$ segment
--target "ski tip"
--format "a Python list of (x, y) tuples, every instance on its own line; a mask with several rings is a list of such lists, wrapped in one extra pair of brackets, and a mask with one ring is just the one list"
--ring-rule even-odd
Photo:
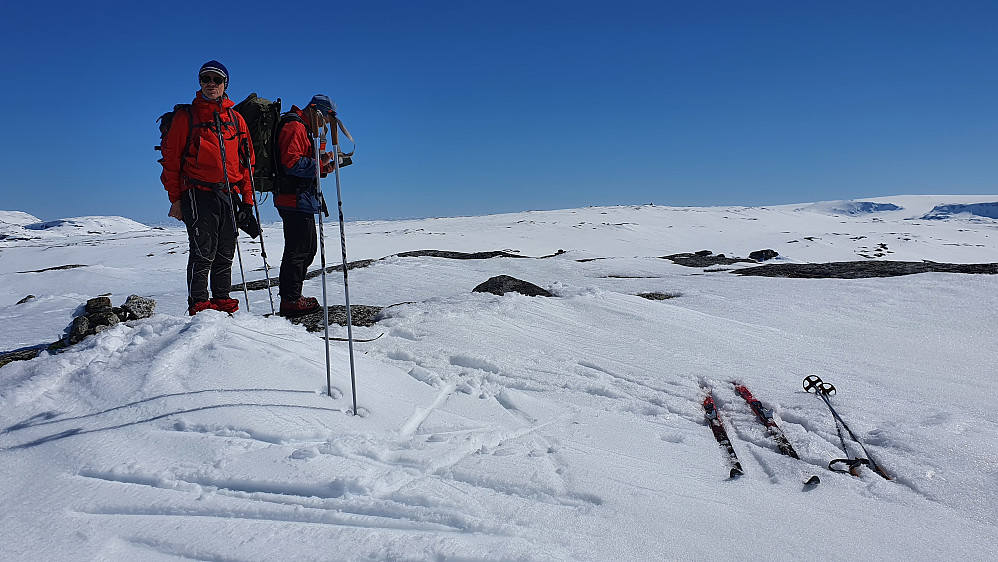
[(804, 486), (806, 487), (810, 487), (815, 486), (820, 483), (820, 479), (817, 475), (813, 475), (804, 482)]

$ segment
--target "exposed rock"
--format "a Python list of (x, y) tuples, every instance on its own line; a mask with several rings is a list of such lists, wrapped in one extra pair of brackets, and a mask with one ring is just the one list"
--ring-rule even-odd
[(759, 262), (766, 261), (780, 256), (776, 250), (768, 249), (751, 252), (749, 255), (749, 259), (754, 260)]
[[(364, 305), (351, 305), (351, 325), (368, 327), (374, 325), (380, 318), (383, 307)], [(289, 319), (291, 323), (304, 325), (309, 332), (323, 331), (324, 327), (324, 314), (321, 308), (316, 312)], [(347, 322), (345, 305), (328, 306), (329, 323), (346, 326)]]
[(970, 274), (998, 274), (998, 263), (972, 264), (954, 264), (925, 261), (921, 262), (887, 261), (876, 260), (872, 261), (861, 261), (822, 263), (790, 264), (771, 264), (741, 269), (733, 272), (740, 275), (792, 278), (832, 278), (847, 279), (889, 277), (931, 272), (963, 273)]
[(435, 257), (451, 259), (468, 260), (489, 259), (497, 257), (520, 258), (528, 257), (503, 251), (491, 251), (468, 253), (464, 252), (433, 250), (419, 250), (395, 254), (399, 257)]
[(16, 350), (10, 352), (0, 353), (0, 367), (14, 361), (29, 360), (36, 358), (44, 348), (44, 346), (35, 346), (33, 347), (24, 349)]
[(653, 300), (665, 300), (675, 298), (682, 296), (682, 293), (671, 293), (649, 292), (636, 294), (638, 296), (646, 299)]
[(89, 314), (85, 317), (89, 320), (91, 326), (95, 327), (106, 327), (115, 325), (121, 322), (121, 319), (114, 313), (110, 310)]
[(121, 308), (128, 314), (128, 318), (122, 318), (122, 320), (142, 319), (151, 317), (155, 311), (156, 301), (148, 298), (133, 294), (128, 297)]
[(36, 298), (35, 295), (30, 294), (25, 297), (17, 302), (16, 304), (18, 305), (23, 304), (35, 298)]
[[(146, 318), (152, 315), (156, 305), (154, 300), (132, 294), (121, 307), (113, 307), (109, 297), (101, 296), (90, 299), (82, 306), (77, 308), (77, 313), (84, 312), (79, 316), (75, 317), (61, 339), (51, 344), (44, 344), (0, 354), (0, 367), (12, 361), (33, 359), (43, 350), (58, 352), (83, 340), (88, 336), (101, 332), (127, 320)], [(21, 301), (23, 303), (35, 296), (30, 295)]]
[(756, 260), (749, 260), (741, 258), (729, 258), (722, 254), (715, 255), (709, 250), (703, 250), (695, 253), (681, 253), (664, 256), (661, 259), (668, 259), (679, 265), (690, 267), (703, 268), (719, 265), (729, 265), (737, 263), (752, 263)]
[(537, 296), (552, 297), (553, 295), (546, 290), (534, 284), (505, 275), (493, 277), (474, 288), (472, 292), (485, 292), (498, 295), (502, 295), (508, 292), (515, 292), (529, 296)]
[(922, 219), (935, 220), (950, 218), (956, 215), (966, 213), (977, 216), (998, 219), (998, 202), (990, 202), (986, 203), (962, 204), (937, 205), (931, 211), (922, 217)]
[(156, 304), (154, 300), (135, 295), (131, 295), (121, 307), (113, 307), (109, 297), (103, 296), (89, 299), (83, 308), (84, 314), (75, 318), (65, 337), (66, 344), (72, 345), (77, 343), (89, 335), (93, 335), (122, 322), (151, 316)]
[(74, 344), (77, 343), (92, 333), (91, 328), (91, 324), (88, 316), (79, 316), (74, 319), (69, 329), (69, 333), (67, 337), (70, 344)]
[[(347, 270), (350, 270), (367, 267), (376, 261), (372, 259), (367, 259), (363, 260), (358, 260), (347, 263)], [(337, 265), (329, 266), (326, 267), (326, 273), (337, 272), (343, 272), (343, 267), (341, 263)], [(304, 279), (312, 279), (321, 275), (322, 273), (322, 269), (318, 269), (307, 273)]]
[[(525, 256), (506, 251), (462, 252), (438, 250), (422, 250), (410, 251), (394, 254), (394, 257), (435, 257), (451, 259), (470, 260), (488, 259), (499, 257), (538, 259), (544, 259), (559, 256), (567, 252), (560, 248), (555, 253), (538, 257)], [(369, 259), (352, 261), (347, 263), (347, 271), (369, 266), (379, 260)], [(267, 279), (250, 281), (245, 284), (248, 291), (268, 289)], [(320, 268), (306, 273), (305, 280), (313, 279), (323, 274)], [(343, 270), (342, 264), (326, 267), (327, 273)], [(238, 292), (243, 290), (243, 283), (231, 285), (230, 292)], [(278, 285), (277, 275), (272, 273), (269, 286), (274, 287)], [(276, 271), (273, 267), (271, 271)]]
[[(246, 282), (246, 290), (250, 291), (267, 289), (269, 285), (266, 279)], [(355, 269), (367, 267), (377, 260), (367, 259), (348, 262), (347, 267), (347, 271)], [(270, 287), (277, 287), (279, 283), (278, 276), (279, 268), (270, 267)], [(309, 280), (318, 277), (323, 273), (321, 268), (306, 273), (304, 279)], [(230, 286), (230, 292), (237, 293), (243, 291), (243, 283), (237, 283)], [(342, 265), (326, 266), (326, 274), (337, 271), (342, 271)]]
[(92, 314), (100, 312), (109, 312), (113, 306), (109, 296), (98, 296), (87, 301), (85, 307), (86, 314)]
[(21, 271), (16, 273), (40, 273), (50, 271), (61, 270), (65, 270), (84, 267), (87, 267), (87, 265), (81, 264), (71, 264), (65, 265), (52, 267), (36, 270)]

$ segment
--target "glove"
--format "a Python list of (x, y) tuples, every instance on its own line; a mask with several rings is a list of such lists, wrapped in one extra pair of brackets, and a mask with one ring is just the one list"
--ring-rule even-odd
[(260, 227), (254, 215), (254, 209), (252, 204), (239, 201), (236, 210), (236, 222), (239, 229), (243, 231), (252, 238), (257, 238), (260, 234)]

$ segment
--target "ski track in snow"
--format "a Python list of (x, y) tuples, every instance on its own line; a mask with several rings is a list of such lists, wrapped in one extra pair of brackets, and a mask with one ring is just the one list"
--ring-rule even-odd
[[(795, 260), (843, 259), (881, 250), (897, 259), (940, 259), (943, 250), (969, 261), (995, 261), (995, 220), (908, 221), (907, 209), (844, 217), (825, 207), (678, 209), (630, 207), (389, 223), (367, 222), (348, 224), (348, 238), (362, 257), (380, 257), (431, 246), (475, 252), (501, 243), (526, 255), (547, 255), (560, 246), (568, 253), (545, 259), (458, 260), (391, 257), (351, 272), (351, 300), (390, 307), (374, 329), (385, 336), (356, 346), (361, 416), (352, 416), (346, 344), (331, 342), (331, 396), (327, 392), (322, 340), (283, 320), (246, 314), (182, 316), (183, 234), (169, 230), (72, 238), (53, 227), (27, 242), (0, 242), (7, 299), (15, 303), (30, 284), (45, 294), (24, 305), (0, 306), (0, 317), (23, 319), (26, 306), (41, 325), (68, 323), (51, 313), (81, 299), (108, 267), (123, 274), (111, 283), (114, 297), (133, 292), (156, 296), (160, 313), (150, 319), (116, 326), (59, 354), (7, 365), (0, 372), (0, 456), (20, 486), (4, 496), (11, 558), (268, 560), (291, 552), (304, 558), (447, 559), (695, 559), (758, 552), (784, 559), (860, 556), (991, 559), (997, 543), (998, 429), (992, 384), (997, 283), (993, 277), (938, 274), (875, 280), (790, 280), (746, 278), (678, 266), (656, 256), (708, 248), (736, 255), (771, 246)], [(831, 416), (820, 399), (801, 390), (800, 380), (814, 372), (840, 389), (831, 401), (895, 481), (830, 473), (824, 466), (843, 455)], [(727, 481), (725, 459), (704, 420), (701, 383), (710, 387), (746, 475)], [(774, 414), (802, 460), (786, 458), (730, 383), (743, 380)], [(469, 288), (500, 272), (542, 284), (557, 297), (475, 294)], [(19, 274), (67, 263), (85, 263), (98, 254), (102, 266)], [(675, 293), (675, 299), (653, 302), (634, 295), (644, 290)], [(40, 531), (53, 521), (70, 532), (44, 540)], [(720, 526), (728, 535), (707, 547), (697, 541)], [(41, 327), (29, 326), (5, 340), (20, 345)], [(265, 291), (252, 293), (254, 312), (270, 308)], [(837, 529), (818, 543), (809, 539), (815, 525)], [(802, 486), (813, 473), (823, 480), (817, 488)]]

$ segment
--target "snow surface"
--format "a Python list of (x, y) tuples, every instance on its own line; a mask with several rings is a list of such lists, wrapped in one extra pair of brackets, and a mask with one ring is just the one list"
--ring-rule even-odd
[[(87, 217), (51, 222), (53, 228), (24, 228), (41, 222), (23, 213), (0, 212), (0, 233), (30, 235), (0, 239), (0, 350), (55, 341), (85, 299), (109, 292), (116, 306), (133, 292), (158, 300), (157, 315), (113, 327), (63, 352), (0, 367), (0, 465), (3, 475), (0, 560), (567, 560), (845, 559), (992, 560), (998, 555), (998, 368), (998, 276), (937, 273), (878, 279), (776, 279), (681, 267), (659, 256), (706, 249), (736, 257), (771, 247), (787, 262), (848, 261), (879, 251), (884, 259), (969, 263), (998, 262), (998, 220), (977, 216), (920, 220), (937, 205), (998, 202), (998, 196), (910, 196), (843, 202), (752, 208), (611, 207), (473, 217), (347, 223), (349, 259), (377, 259), (372, 266), (350, 271), (351, 303), (391, 307), (375, 326), (354, 328), (355, 338), (382, 337), (355, 347), (360, 415), (353, 416), (347, 344), (331, 341), (333, 397), (327, 397), (323, 339), (270, 313), (267, 290), (251, 291), (251, 312), (185, 314), (186, 233), (180, 228), (149, 228), (123, 218)], [(859, 478), (826, 471), (827, 461), (843, 456), (831, 416), (821, 400), (801, 390), (802, 377), (813, 373), (838, 387), (832, 403), (895, 481), (865, 471)], [(802, 460), (781, 456), (729, 382), (742, 380), (774, 413)], [(721, 452), (702, 416), (703, 384), (710, 386), (746, 474), (730, 481)], [(546, 287), (555, 298), (471, 293), (476, 284), (503, 273)], [(391, 256), (418, 249), (464, 251), (507, 250), (542, 259), (458, 260)], [(259, 244), (242, 237), (242, 255), (249, 280), (263, 279)], [(264, 225), (270, 266), (279, 263), (283, 243), (279, 225)], [(337, 224), (325, 223), (327, 260), (339, 263)], [(331, 303), (342, 303), (342, 274), (332, 273), (327, 285)], [(661, 302), (636, 297), (642, 291), (681, 295)], [(321, 296), (320, 277), (306, 282), (306, 295)], [(823, 481), (811, 490), (801, 484), (813, 473)]]

